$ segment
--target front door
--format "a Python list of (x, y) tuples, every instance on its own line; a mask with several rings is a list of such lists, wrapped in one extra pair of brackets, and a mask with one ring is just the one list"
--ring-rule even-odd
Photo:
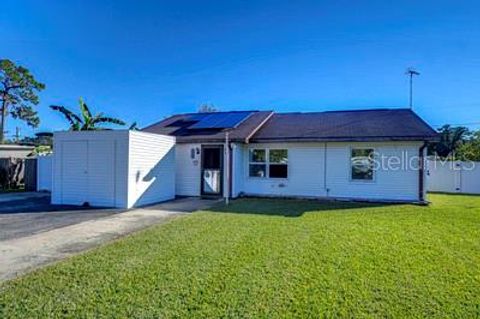
[(201, 192), (202, 196), (222, 196), (223, 190), (223, 146), (202, 146), (202, 153), (201, 176)]

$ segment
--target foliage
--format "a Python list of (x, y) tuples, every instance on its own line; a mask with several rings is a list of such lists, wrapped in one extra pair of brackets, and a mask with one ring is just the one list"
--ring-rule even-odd
[(51, 133), (36, 133), (34, 137), (27, 136), (23, 138), (19, 141), (19, 144), (25, 145), (42, 146), (50, 146), (50, 148), (53, 144), (53, 134)]
[(437, 143), (432, 145), (429, 150), (431, 155), (435, 154), (443, 158), (447, 158), (452, 156), (464, 142), (467, 137), (472, 133), (465, 127), (453, 127), (449, 125), (443, 125), (438, 131), (440, 135), (440, 141)]
[(99, 130), (106, 129), (101, 127), (102, 124), (108, 124), (125, 125), (125, 122), (119, 119), (105, 116), (101, 113), (94, 115), (91, 112), (89, 108), (81, 97), (79, 100), (79, 106), (81, 113), (78, 115), (63, 106), (51, 105), (50, 108), (61, 113), (64, 117), (70, 124), (70, 130), (77, 131), (95, 130)]
[(457, 155), (459, 159), (463, 160), (480, 161), (480, 131), (476, 131), (476, 132), (472, 134), (470, 138), (463, 143), (457, 150)]
[(198, 111), (200, 113), (217, 112), (220, 110), (213, 104), (211, 103), (204, 103), (199, 106)]
[(51, 145), (38, 145), (40, 146), (36, 146), (33, 152), (34, 155), (42, 155), (49, 154), (53, 152), (53, 149)]
[(236, 200), (229, 206), (218, 206), (206, 211), (189, 214), (36, 272), (3, 285), (0, 300), (4, 318), (56, 317), (195, 318), (239, 317), (248, 318), (283, 318), (350, 317), (417, 318), (421, 317), (464, 318), (478, 317), (480, 298), (480, 248), (478, 239), (480, 235), (480, 196), (433, 195), (431, 207), (408, 205), (371, 205), (355, 203), (248, 199)]
[(6, 118), (10, 116), (15, 119), (19, 119), (25, 122), (32, 127), (37, 127), (40, 121), (36, 111), (34, 110), (34, 106), (40, 102), (37, 93), (45, 88), (44, 84), (37, 81), (27, 68), (18, 65), (7, 59), (0, 59), (0, 144), (4, 139), (4, 133), (6, 125)]

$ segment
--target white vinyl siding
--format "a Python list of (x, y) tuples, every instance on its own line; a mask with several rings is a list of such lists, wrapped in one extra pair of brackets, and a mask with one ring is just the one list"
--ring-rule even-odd
[[(201, 144), (177, 144), (176, 149), (176, 166), (175, 170), (176, 190), (176, 195), (181, 196), (200, 196), (201, 155)], [(193, 149), (194, 153), (194, 157), (192, 159), (191, 153)], [(197, 148), (200, 153), (197, 154)]]
[[(373, 148), (377, 156), (398, 157), (406, 156), (406, 160), (415, 159), (418, 155), (419, 146), (423, 145), (419, 142), (351, 143), (340, 143), (267, 143), (251, 144), (245, 147), (244, 154), (243, 176), (244, 180), (242, 189), (236, 189), (237, 193), (243, 192), (247, 194), (265, 196), (284, 196), (325, 197), (382, 200), (397, 200), (414, 201), (418, 200), (418, 169), (408, 167), (398, 170), (381, 170), (375, 171), (374, 181), (356, 181), (351, 179), (351, 148)], [(250, 178), (248, 172), (248, 150), (256, 148), (288, 149), (288, 179)]]
[(129, 141), (129, 160), (128, 193), (128, 207), (140, 206), (169, 200), (175, 198), (175, 137), (131, 131)]
[(74, 205), (81, 205), (88, 200), (88, 178), (87, 174), (88, 164), (87, 160), (88, 156), (88, 141), (66, 141), (61, 144), (61, 148), (55, 148), (57, 153), (61, 153), (62, 160), (59, 172), (60, 172), (60, 181), (62, 184), (62, 191), (59, 199), (61, 203), (70, 203)]
[(329, 143), (327, 149), (327, 185), (328, 195), (332, 197), (345, 198), (389, 200), (399, 200), (414, 201), (418, 200), (418, 170), (407, 167), (396, 170), (377, 169), (374, 174), (374, 180), (369, 182), (351, 180), (350, 175), (351, 171), (350, 158), (350, 152), (351, 148), (375, 148), (376, 156), (395, 157), (401, 158), (405, 155), (407, 160), (418, 157), (419, 149), (422, 143), (408, 142), (393, 142), (391, 143)]
[(115, 152), (116, 143), (109, 140), (92, 140), (88, 142), (88, 201), (91, 205), (96, 206), (114, 207), (116, 203), (115, 202)]
[(128, 131), (93, 131), (71, 132), (55, 132), (54, 137), (52, 204), (64, 204), (81, 205), (86, 202), (95, 206), (104, 206), (127, 207), (128, 141)]
[(123, 130), (110, 131), (58, 132), (54, 134), (54, 174), (52, 192), (52, 203), (80, 205), (87, 203), (94, 206), (129, 208), (175, 198), (175, 183), (174, 172), (175, 160), (174, 156), (175, 139), (171, 137), (153, 134)]
[(320, 197), (325, 195), (323, 184), (323, 144), (315, 143), (276, 143), (268, 144), (252, 144), (247, 147), (244, 153), (244, 162), (248, 163), (249, 149), (259, 148), (260, 149), (288, 149), (288, 177), (279, 179), (275, 178), (258, 178), (249, 176), (248, 166), (244, 165), (243, 175), (244, 177), (244, 188), (243, 192), (247, 194), (259, 195), (296, 196)]

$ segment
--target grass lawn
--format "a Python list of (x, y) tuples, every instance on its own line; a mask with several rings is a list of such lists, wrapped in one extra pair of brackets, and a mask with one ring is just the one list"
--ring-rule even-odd
[(4, 284), (0, 289), (0, 317), (175, 317), (432, 317), (480, 317), (480, 196), (438, 195), (429, 196), (433, 203), (430, 207), (406, 205), (376, 205), (284, 200), (237, 200), (228, 208), (220, 206), (210, 210), (179, 218)]

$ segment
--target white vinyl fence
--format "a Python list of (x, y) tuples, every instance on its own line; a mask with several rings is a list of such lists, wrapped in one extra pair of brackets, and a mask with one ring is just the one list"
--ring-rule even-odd
[(53, 155), (46, 155), (44, 156), (37, 156), (37, 191), (52, 191), (53, 167)]
[(432, 161), (428, 161), (428, 179), (427, 183), (428, 187), (428, 191), (437, 192), (459, 193), (472, 194), (480, 194), (480, 162), (445, 161)]

